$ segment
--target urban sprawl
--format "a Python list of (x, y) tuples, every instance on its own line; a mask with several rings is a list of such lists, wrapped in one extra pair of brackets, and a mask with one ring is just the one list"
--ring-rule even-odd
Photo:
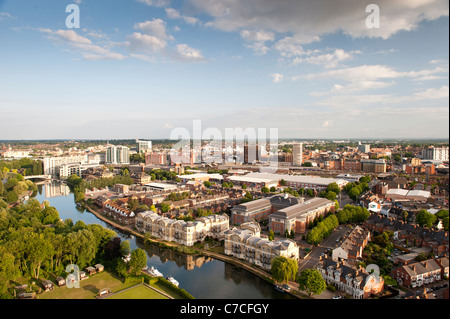
[[(331, 299), (347, 298), (360, 299), (375, 298), (448, 299), (449, 252), (448, 237), (449, 175), (448, 142), (441, 145), (400, 142), (302, 141), (280, 141), (276, 155), (261, 146), (246, 143), (231, 150), (237, 155), (228, 158), (229, 150), (217, 149), (206, 144), (190, 149), (188, 154), (182, 154), (183, 150), (175, 150), (187, 162), (173, 162), (173, 142), (162, 141), (135, 140), (120, 143), (79, 141), (64, 141), (0, 143), (1, 182), (0, 189), (0, 220), (8, 220), (7, 213), (21, 210), (36, 192), (36, 185), (42, 184), (48, 197), (74, 193), (78, 205), (88, 209), (110, 223), (150, 241), (174, 245), (226, 261), (234, 260), (235, 264), (254, 271), (273, 283), (275, 289), (299, 298), (309, 297)], [(0, 269), (3, 296), (13, 293), (15, 297), (36, 297), (35, 292), (25, 289), (26, 293), (15, 292), (7, 276)], [(42, 290), (54, 289), (46, 287), (53, 282), (42, 277)], [(41, 222), (48, 227), (57, 227), (58, 218), (49, 222)], [(265, 170), (273, 161), (276, 156), (276, 169), (270, 172)], [(20, 265), (14, 279), (28, 272)], [(96, 270), (90, 265), (86, 265), (82, 276)], [(43, 259), (37, 268), (37, 279), (41, 267), (49, 267)], [(0, 256), (6, 257), (8, 252), (0, 246)], [(313, 286), (309, 283), (314, 276), (320, 277)], [(223, 154), (218, 162), (216, 154)], [(122, 257), (129, 262), (129, 254)]]

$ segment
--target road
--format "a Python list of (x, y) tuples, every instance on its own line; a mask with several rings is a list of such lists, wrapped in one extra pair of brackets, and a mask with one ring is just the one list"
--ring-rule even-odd
[(339, 226), (331, 235), (320, 243), (317, 247), (313, 248), (310, 254), (304, 259), (300, 260), (299, 265), (299, 273), (306, 269), (313, 269), (319, 261), (321, 254), (326, 252), (327, 250), (336, 248), (337, 244), (336, 240), (341, 237), (341, 241), (344, 236), (350, 229), (350, 227), (344, 226)]

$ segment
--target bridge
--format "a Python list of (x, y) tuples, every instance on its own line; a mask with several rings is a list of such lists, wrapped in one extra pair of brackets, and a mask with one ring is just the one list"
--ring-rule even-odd
[(51, 180), (52, 178), (52, 176), (50, 175), (30, 175), (28, 176), (24, 176), (24, 179), (38, 179)]

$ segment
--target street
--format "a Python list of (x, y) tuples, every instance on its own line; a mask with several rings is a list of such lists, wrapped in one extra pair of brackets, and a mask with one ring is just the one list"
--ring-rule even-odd
[(322, 241), (322, 243), (312, 249), (311, 253), (304, 259), (301, 259), (299, 263), (299, 273), (306, 269), (311, 269), (315, 267), (319, 260), (322, 253), (324, 253), (330, 249), (336, 248), (337, 244), (336, 240), (341, 237), (341, 242), (345, 235), (351, 228), (347, 226), (340, 226), (336, 228), (330, 236)]

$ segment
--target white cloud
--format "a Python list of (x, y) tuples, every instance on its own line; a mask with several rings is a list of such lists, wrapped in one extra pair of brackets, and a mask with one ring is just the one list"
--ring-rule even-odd
[(240, 33), (241, 36), (246, 42), (245, 46), (253, 50), (256, 55), (263, 55), (267, 53), (269, 49), (265, 44), (265, 42), (270, 41), (274, 41), (275, 37), (275, 33), (262, 30), (257, 31), (253, 30), (242, 30)]
[(199, 11), (209, 15), (213, 18), (207, 25), (226, 31), (235, 31), (241, 29), (263, 29), (270, 30), (280, 33), (291, 33), (300, 38), (310, 38), (340, 31), (355, 38), (364, 37), (385, 39), (400, 31), (407, 31), (415, 29), (422, 20), (433, 20), (443, 16), (448, 16), (448, 0), (380, 0), (376, 3), (380, 9), (380, 28), (368, 29), (364, 23), (369, 14), (365, 10), (368, 3), (363, 1), (332, 1), (326, 0), (306, 1), (288, 0), (284, 1), (258, 0), (224, 0), (220, 1), (210, 0), (189, 0), (190, 4)]
[(107, 48), (94, 44), (91, 40), (84, 36), (80, 35), (73, 30), (58, 30), (54, 31), (50, 29), (44, 28), (38, 28), (39, 31), (47, 34), (50, 39), (56, 43), (63, 45), (67, 45), (74, 49), (82, 55), (83, 59), (88, 60), (102, 60), (106, 59), (121, 60), (125, 58), (122, 54), (112, 52)]
[(199, 50), (192, 48), (186, 44), (179, 44), (176, 46), (176, 50), (178, 54), (178, 57), (186, 61), (199, 61), (204, 60), (204, 58)]
[(353, 58), (355, 54), (359, 54), (362, 52), (358, 50), (347, 52), (341, 49), (337, 49), (331, 53), (327, 53), (316, 55), (312, 55), (305, 57), (298, 57), (293, 60), (294, 65), (302, 63), (308, 63), (316, 65), (321, 65), (327, 68), (334, 68), (338, 66), (342, 61), (349, 60)]
[(165, 48), (168, 43), (164, 40), (152, 35), (147, 35), (139, 32), (135, 32), (127, 37), (127, 42), (129, 45), (129, 49), (133, 52), (139, 51), (150, 52), (157, 52)]
[(171, 8), (165, 8), (166, 13), (169, 18), (172, 19), (181, 19), (185, 21), (187, 23), (193, 25), (197, 24), (199, 21), (197, 18), (189, 16), (185, 16), (181, 15), (179, 11), (175, 9)]
[(273, 79), (272, 81), (275, 83), (279, 83), (283, 81), (284, 77), (283, 75), (278, 73), (273, 73), (275, 74), (271, 74), (271, 76)]
[(4, 19), (11, 18), (12, 18), (12, 15), (10, 13), (4, 12), (0, 12), (0, 21)]
[(169, 4), (171, 2), (168, 0), (137, 0), (137, 1), (145, 4), (149, 6), (163, 7)]

